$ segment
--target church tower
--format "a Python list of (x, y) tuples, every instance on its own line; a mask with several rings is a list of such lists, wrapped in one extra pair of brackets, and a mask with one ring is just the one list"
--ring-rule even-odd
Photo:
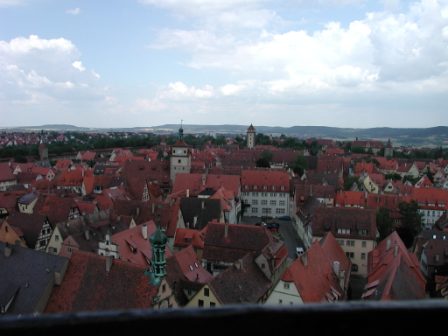
[(390, 139), (389, 139), (384, 150), (384, 156), (387, 158), (392, 158), (394, 154), (394, 150)]
[(254, 148), (255, 144), (255, 139), (256, 131), (252, 124), (251, 124), (247, 130), (247, 147), (250, 149)]
[(149, 275), (150, 283), (155, 286), (158, 286), (166, 275), (166, 269), (165, 248), (167, 241), (167, 237), (159, 227), (158, 227), (154, 234), (149, 238), (150, 242), (152, 253), (151, 265), (148, 272), (147, 270), (145, 273), (148, 277)]
[(174, 183), (176, 174), (181, 173), (190, 173), (191, 169), (191, 158), (189, 149), (187, 145), (183, 140), (183, 135), (184, 131), (181, 124), (178, 135), (179, 137), (178, 141), (172, 146), (172, 149), (170, 161), (170, 178), (172, 183)]

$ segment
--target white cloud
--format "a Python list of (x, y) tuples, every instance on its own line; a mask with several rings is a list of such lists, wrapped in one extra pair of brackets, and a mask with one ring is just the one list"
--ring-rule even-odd
[(67, 9), (65, 12), (68, 14), (76, 16), (80, 14), (81, 13), (81, 9), (79, 8), (73, 8), (71, 9)]
[(194, 86), (188, 86), (182, 82), (178, 81), (177, 82), (169, 83), (168, 86), (159, 93), (160, 98), (165, 99), (183, 99), (187, 98), (187, 99), (191, 98), (196, 99), (204, 99), (213, 97), (215, 95), (214, 88), (210, 85), (206, 85), (201, 88), (198, 88)]
[(72, 63), (72, 66), (76, 69), (81, 72), (84, 72), (86, 70), (81, 61), (76, 61)]
[(101, 78), (100, 74), (98, 74), (95, 70), (91, 70), (91, 74), (97, 79), (100, 79)]
[(17, 6), (22, 5), (25, 3), (25, 0), (0, 0), (0, 8), (3, 7)]
[(248, 85), (244, 84), (227, 84), (221, 87), (220, 86), (220, 91), (223, 96), (232, 96), (236, 95), (240, 93), (245, 89), (246, 89)]
[(92, 73), (87, 72), (80, 59), (80, 54), (75, 45), (69, 40), (63, 38), (51, 39), (44, 39), (34, 35), (27, 37), (18, 37), (8, 41), (0, 40), (0, 99), (2, 110), (8, 112), (12, 115), (18, 111), (17, 106), (33, 105), (33, 109), (25, 110), (27, 115), (32, 111), (51, 107), (57, 112), (65, 102), (70, 101), (76, 105), (101, 100), (104, 94), (103, 89), (95, 85), (95, 77)]

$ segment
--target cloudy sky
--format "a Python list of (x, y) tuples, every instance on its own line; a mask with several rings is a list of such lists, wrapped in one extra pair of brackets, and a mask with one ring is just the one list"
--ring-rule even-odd
[(351, 127), (424, 127), (448, 124), (448, 0), (407, 1), (403, 0), (163, 0), (0, 0), (0, 126), (38, 125), (52, 123), (64, 123), (91, 127), (151, 126), (169, 123), (210, 124), (246, 124), (280, 126), (305, 125), (321, 125)]

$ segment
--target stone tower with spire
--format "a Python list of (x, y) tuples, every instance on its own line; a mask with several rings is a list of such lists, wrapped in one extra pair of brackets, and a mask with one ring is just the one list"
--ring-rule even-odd
[(247, 147), (250, 149), (254, 148), (255, 144), (255, 139), (256, 131), (253, 125), (251, 124), (247, 130)]
[(149, 239), (152, 252), (151, 266), (150, 266), (149, 270), (144, 273), (149, 277), (150, 283), (155, 286), (159, 286), (162, 280), (166, 275), (166, 269), (165, 248), (167, 241), (167, 237), (162, 230), (158, 227), (153, 235)]
[(389, 138), (385, 148), (384, 149), (384, 156), (387, 158), (392, 158), (394, 154), (394, 152), (392, 144), (390, 138)]
[(181, 126), (178, 133), (178, 140), (172, 147), (170, 162), (170, 178), (172, 183), (174, 183), (176, 174), (181, 173), (190, 173), (191, 169), (191, 157), (189, 149), (187, 145), (183, 139), (184, 135), (184, 131), (182, 127), (182, 121)]

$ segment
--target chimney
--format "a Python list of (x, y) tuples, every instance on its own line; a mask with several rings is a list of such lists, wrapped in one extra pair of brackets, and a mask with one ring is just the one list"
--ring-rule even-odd
[(62, 276), (60, 272), (54, 272), (54, 281), (56, 285), (61, 285), (62, 281)]
[(394, 246), (394, 257), (397, 257), (398, 253), (398, 250), (399, 248), (397, 244)]
[(147, 225), (145, 224), (143, 224), (141, 228), (141, 232), (142, 236), (146, 241), (148, 238), (148, 232)]
[(333, 261), (333, 270), (337, 277), (338, 276), (339, 278), (340, 272), (340, 262), (338, 261)]
[(4, 249), (4, 255), (5, 257), (9, 257), (12, 253), (12, 248), (9, 243), (6, 243)]
[(224, 238), (227, 239), (228, 237), (228, 227), (229, 225), (226, 221), (224, 228)]
[(136, 217), (138, 217), (140, 213), (140, 209), (138, 206), (136, 209)]
[(152, 214), (154, 214), (155, 210), (155, 203), (152, 203)]
[(388, 251), (390, 249), (391, 245), (391, 241), (389, 238), (386, 243), (386, 251)]
[(111, 256), (106, 256), (106, 272), (109, 273), (111, 269), (113, 261), (113, 257)]
[(87, 230), (85, 230), (84, 234), (85, 236), (85, 238), (88, 242), (90, 239), (90, 232), (87, 228)]
[(197, 228), (196, 227), (198, 216), (194, 216), (193, 221), (193, 228)]
[(309, 266), (308, 265), (308, 262), (307, 253), (305, 253), (300, 257), (302, 262), (305, 267)]
[(186, 197), (189, 198), (189, 189), (187, 189), (186, 192)]
[(203, 200), (201, 203), (201, 208), (204, 209), (205, 207), (205, 203)]
[(203, 174), (201, 178), (202, 182), (202, 185), (205, 186), (206, 182), (206, 174)]

